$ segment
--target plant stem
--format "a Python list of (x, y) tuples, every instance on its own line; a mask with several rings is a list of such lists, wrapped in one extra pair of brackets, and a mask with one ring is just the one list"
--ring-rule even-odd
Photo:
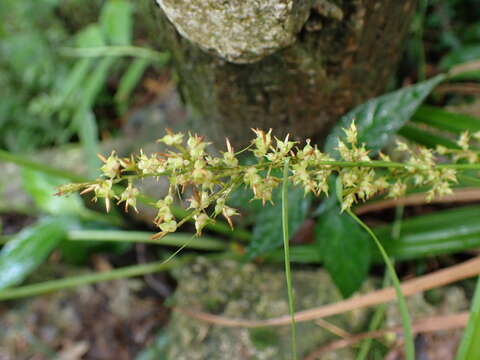
[(297, 360), (296, 337), (295, 310), (294, 297), (292, 286), (291, 271), (290, 263), (289, 242), (288, 215), (288, 183), (289, 163), (289, 159), (285, 159), (283, 174), (282, 197), (282, 227), (283, 231), (284, 253), (285, 272), (287, 285), (289, 308), (291, 319), (292, 348), (292, 359)]
[[(376, 309), (369, 324), (368, 331), (374, 331), (378, 329), (384, 319), (386, 310), (386, 304), (380, 304)], [(366, 360), (373, 340), (372, 338), (368, 338), (363, 340), (355, 360)], [(389, 277), (387, 272), (385, 272), (382, 287), (385, 288), (389, 286)]]
[(66, 278), (13, 288), (7, 289), (0, 291), (0, 300), (9, 300), (38, 295), (59, 290), (90, 284), (98, 283), (99, 282), (138, 276), (168, 270), (186, 263), (193, 258), (185, 256), (179, 259), (172, 259), (169, 261), (162, 261), (139, 265), (130, 266), (116, 269), (109, 271), (90, 274)]
[(350, 210), (346, 210), (349, 215), (371, 236), (379, 250), (387, 267), (392, 282), (395, 289), (400, 312), (402, 319), (402, 323), (404, 331), (406, 360), (415, 360), (415, 353), (413, 333), (411, 325), (411, 322), (406, 301), (401, 289), (399, 280), (392, 263), (390, 260), (388, 255), (378, 239), (371, 229)]
[(136, 242), (179, 247), (188, 244), (188, 248), (203, 250), (224, 250), (228, 247), (227, 243), (219, 240), (202, 236), (197, 238), (191, 242), (192, 234), (184, 233), (176, 233), (170, 234), (160, 239), (156, 240), (150, 239), (154, 233), (137, 231), (96, 230), (73, 230), (68, 232), (68, 240), (75, 241), (94, 241), (117, 242)]

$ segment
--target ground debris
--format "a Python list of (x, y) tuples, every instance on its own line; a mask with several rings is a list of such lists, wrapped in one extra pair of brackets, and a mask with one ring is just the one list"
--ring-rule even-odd
[(70, 291), (65, 291), (32, 299), (0, 305), (0, 360), (16, 360), (31, 359), (40, 360), (54, 358), (64, 360), (87, 359), (133, 359), (143, 348), (151, 343), (155, 334), (166, 321), (167, 313), (158, 298), (141, 296), (145, 286), (142, 280), (134, 279), (109, 282), (94, 286), (86, 286)]

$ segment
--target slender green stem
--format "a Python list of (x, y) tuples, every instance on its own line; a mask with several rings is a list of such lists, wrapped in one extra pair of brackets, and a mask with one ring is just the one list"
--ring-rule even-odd
[[(386, 308), (386, 304), (380, 304), (376, 309), (373, 315), (368, 328), (369, 332), (377, 330), (380, 326), (385, 316)], [(362, 342), (358, 353), (355, 360), (363, 360), (367, 359), (368, 354), (370, 350), (373, 339), (371, 338), (367, 338)], [(382, 286), (385, 287), (389, 286), (389, 277), (387, 272), (385, 272)]]
[[(404, 205), (398, 205), (395, 209), (395, 217), (394, 222), (391, 228), (391, 236), (395, 241), (399, 241), (400, 237), (403, 217), (404, 209)], [(382, 304), (377, 307), (369, 325), (368, 331), (370, 332), (378, 329), (384, 319), (386, 310), (386, 304)], [(373, 340), (372, 338), (368, 338), (363, 341), (358, 354), (356, 360), (366, 360)], [(384, 275), (383, 284), (383, 288), (388, 287), (390, 278), (387, 270)], [(394, 264), (392, 259), (392, 266)]]
[[(382, 161), (372, 160), (374, 161), (359, 161), (355, 162), (347, 161), (321, 161), (316, 163), (317, 166), (336, 166), (344, 168), (356, 167), (377, 168), (406, 168), (408, 167), (420, 169), (426, 168), (422, 165), (407, 162), (405, 163)], [(464, 163), (466, 164), (437, 164), (435, 167), (439, 169), (444, 169), (446, 168), (460, 170), (480, 170), (480, 164), (476, 163), (477, 164)]]
[(297, 360), (296, 337), (295, 310), (294, 294), (293, 294), (291, 274), (290, 259), (289, 240), (288, 217), (288, 182), (289, 164), (289, 160), (287, 159), (284, 164), (282, 194), (282, 225), (283, 231), (284, 253), (285, 272), (286, 276), (287, 287), (289, 306), (289, 310), (291, 318), (292, 347), (292, 359)]
[(384, 248), (376, 236), (371, 229), (350, 210), (346, 210), (349, 215), (372, 237), (381, 254), (386, 265), (396, 292), (400, 312), (402, 319), (402, 323), (404, 331), (406, 360), (415, 360), (415, 354), (413, 333), (411, 325), (411, 322), (405, 298), (402, 292), (400, 282), (390, 259)]
[(188, 248), (203, 250), (224, 250), (229, 246), (226, 242), (204, 236), (196, 238), (191, 242), (192, 235), (187, 233), (176, 233), (170, 234), (160, 239), (150, 239), (154, 233), (137, 231), (96, 230), (72, 230), (67, 233), (68, 240), (75, 241), (94, 241), (117, 242), (134, 242), (147, 243), (168, 246), (182, 246), (188, 243)]
[[(190, 233), (172, 233), (160, 239), (154, 239), (150, 238), (156, 233), (136, 231), (106, 230), (71, 230), (67, 232), (66, 241), (89, 241), (112, 242), (120, 242), (147, 243), (165, 246), (180, 247), (185, 245), (191, 249), (216, 251), (221, 250), (227, 250), (229, 244), (223, 241), (205, 236), (196, 237), (194, 242)], [(0, 245), (6, 244), (14, 236), (0, 235)]]
[(184, 264), (192, 259), (185, 256), (180, 259), (168, 259), (164, 261), (155, 262), (147, 264), (137, 265), (120, 268), (109, 271), (64, 278), (59, 280), (55, 280), (13, 288), (7, 289), (0, 291), (0, 300), (9, 300), (37, 295), (84, 285), (124, 278), (140, 276), (161, 271), (165, 271)]

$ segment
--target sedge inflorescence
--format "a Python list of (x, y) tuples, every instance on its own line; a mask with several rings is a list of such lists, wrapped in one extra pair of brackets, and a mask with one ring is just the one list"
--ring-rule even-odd
[[(273, 137), (271, 131), (253, 130), (255, 135), (249, 147), (237, 153), (226, 139), (226, 151), (216, 157), (205, 150), (210, 144), (197, 135), (177, 133), (167, 130), (167, 134), (158, 140), (170, 149), (165, 152), (146, 155), (142, 150), (138, 156), (120, 158), (114, 151), (107, 157), (99, 156), (103, 162), (101, 178), (89, 183), (68, 184), (59, 188), (59, 195), (78, 191), (82, 193), (93, 192), (95, 201), (100, 198), (104, 199), (108, 210), (112, 201), (124, 204), (125, 210), (131, 207), (137, 211), (137, 200), (141, 194), (137, 183), (146, 177), (167, 178), (169, 183), (167, 194), (152, 205), (158, 210), (154, 223), (160, 229), (157, 238), (176, 231), (187, 220), (194, 220), (197, 236), (205, 226), (221, 214), (232, 227), (232, 217), (238, 214), (238, 210), (228, 205), (228, 198), (237, 187), (244, 186), (252, 190), (254, 198), (266, 203), (272, 200), (272, 192), (282, 181), (275, 170), (283, 168), (285, 161), (289, 161), (289, 181), (295, 185), (303, 188), (305, 192), (318, 196), (329, 192), (329, 177), (337, 174), (342, 185), (342, 210), (348, 209), (358, 202), (367, 200), (380, 193), (384, 193), (389, 197), (397, 198), (403, 196), (410, 186), (427, 187), (427, 200), (452, 193), (451, 186), (457, 181), (455, 164), (438, 164), (438, 156), (451, 156), (455, 161), (478, 162), (478, 153), (470, 148), (472, 138), (480, 141), (480, 133), (472, 135), (465, 133), (458, 140), (458, 149), (449, 149), (442, 147), (432, 150), (422, 147), (411, 148), (403, 142), (398, 142), (395, 151), (405, 160), (401, 162), (392, 161), (389, 156), (381, 153), (374, 160), (364, 144), (359, 144), (356, 125), (352, 123), (338, 143), (339, 160), (322, 152), (308, 140), (302, 146), (288, 137), (282, 140)], [(182, 219), (177, 219), (172, 212), (172, 205), (178, 200), (185, 205), (190, 214)], [(237, 157), (244, 151), (250, 151), (256, 160), (252, 165), (242, 165)]]

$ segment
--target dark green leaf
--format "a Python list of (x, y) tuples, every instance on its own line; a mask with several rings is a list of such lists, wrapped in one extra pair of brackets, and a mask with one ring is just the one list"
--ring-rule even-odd
[(66, 220), (59, 218), (44, 220), (23, 230), (5, 245), (0, 252), (0, 290), (20, 283), (46, 259), (53, 249), (55, 249), (66, 237)]
[[(480, 206), (469, 206), (462, 208), (438, 212), (433, 214), (429, 214), (403, 220), (399, 239), (395, 240), (392, 236), (392, 225), (375, 228), (374, 231), (382, 243), (389, 254), (400, 260), (404, 260), (436, 255), (453, 253), (464, 250), (480, 246), (480, 223), (478, 220), (480, 216)], [(379, 259), (381, 255), (375, 252), (374, 255), (375, 259)]]
[(427, 147), (432, 148), (436, 148), (437, 145), (441, 145), (447, 148), (454, 149), (458, 149), (460, 148), (456, 143), (449, 139), (418, 127), (407, 124), (399, 130), (398, 134), (410, 140)]
[(360, 288), (367, 275), (370, 264), (371, 256), (371, 249), (369, 239), (366, 233), (359, 227), (356, 224), (352, 218), (346, 214), (340, 213), (340, 209), (337, 207), (322, 215), (315, 228), (315, 237), (316, 245), (325, 266), (337, 286), (344, 297), (348, 297)]
[[(338, 139), (344, 137), (343, 129), (348, 128), (352, 121), (356, 123), (360, 142), (366, 144), (368, 149), (379, 151), (400, 128), (408, 121), (435, 86), (445, 79), (445, 75), (439, 75), (431, 79), (396, 91), (371, 100), (357, 107), (342, 117), (327, 139), (325, 146), (325, 152), (335, 156)], [(328, 271), (344, 296), (348, 296), (359, 288), (367, 273), (370, 259), (370, 249), (367, 236), (357, 223), (348, 216), (340, 212), (334, 201), (330, 201), (319, 211), (321, 214), (316, 229), (317, 241)], [(332, 198), (336, 194), (331, 194)]]
[(397, 132), (410, 118), (415, 112), (434, 87), (445, 79), (445, 75), (439, 75), (431, 79), (417, 84), (413, 86), (403, 88), (396, 91), (373, 99), (357, 107), (342, 117), (326, 140), (325, 151), (330, 154), (336, 154), (336, 149), (338, 142), (338, 138), (344, 138), (343, 128), (348, 128), (352, 121), (356, 123), (359, 135), (359, 141), (366, 144), (369, 149), (377, 151), (386, 145), (391, 136)]
[[(322, 262), (322, 259), (317, 247), (315, 244), (308, 244), (306, 245), (296, 245), (290, 247), (290, 260), (292, 263), (309, 264), (318, 264)], [(283, 249), (277, 249), (266, 256), (265, 260), (272, 262), (284, 262), (284, 253)]]
[(471, 45), (469, 46), (464, 46), (457, 49), (451, 52), (447, 56), (443, 57), (440, 63), (440, 68), (443, 70), (448, 70), (456, 65), (465, 63), (471, 61), (480, 59), (480, 45)]
[[(281, 200), (280, 191), (275, 191), (273, 195), (274, 205), (270, 204), (266, 204), (256, 216), (251, 243), (249, 245), (247, 256), (251, 258), (262, 255), (282, 245), (282, 221)], [(295, 187), (290, 187), (288, 198), (288, 209), (289, 217), (288, 222), (291, 235), (294, 235), (306, 218), (310, 205), (310, 197), (305, 197), (303, 189)]]
[(475, 117), (468, 115), (449, 112), (432, 106), (422, 105), (412, 117), (413, 122), (426, 124), (440, 130), (452, 132), (456, 134), (459, 134), (465, 131), (475, 132), (476, 131), (480, 131), (480, 118)]
[[(418, 259), (430, 256), (435, 256), (456, 253), (480, 247), (480, 224), (477, 220), (480, 216), (480, 206), (470, 206), (462, 208), (440, 211), (435, 213), (409, 218), (403, 220), (399, 238), (394, 239), (392, 235), (392, 225), (379, 226), (373, 229), (375, 233), (391, 257), (397, 260), (407, 260)], [(311, 244), (290, 247), (291, 262), (304, 263), (321, 263), (322, 259), (316, 246)], [(283, 262), (283, 251), (277, 250), (266, 258), (270, 261)], [(378, 263), (383, 261), (378, 251), (373, 248), (372, 261)], [(317, 223), (317, 231), (319, 226)]]

